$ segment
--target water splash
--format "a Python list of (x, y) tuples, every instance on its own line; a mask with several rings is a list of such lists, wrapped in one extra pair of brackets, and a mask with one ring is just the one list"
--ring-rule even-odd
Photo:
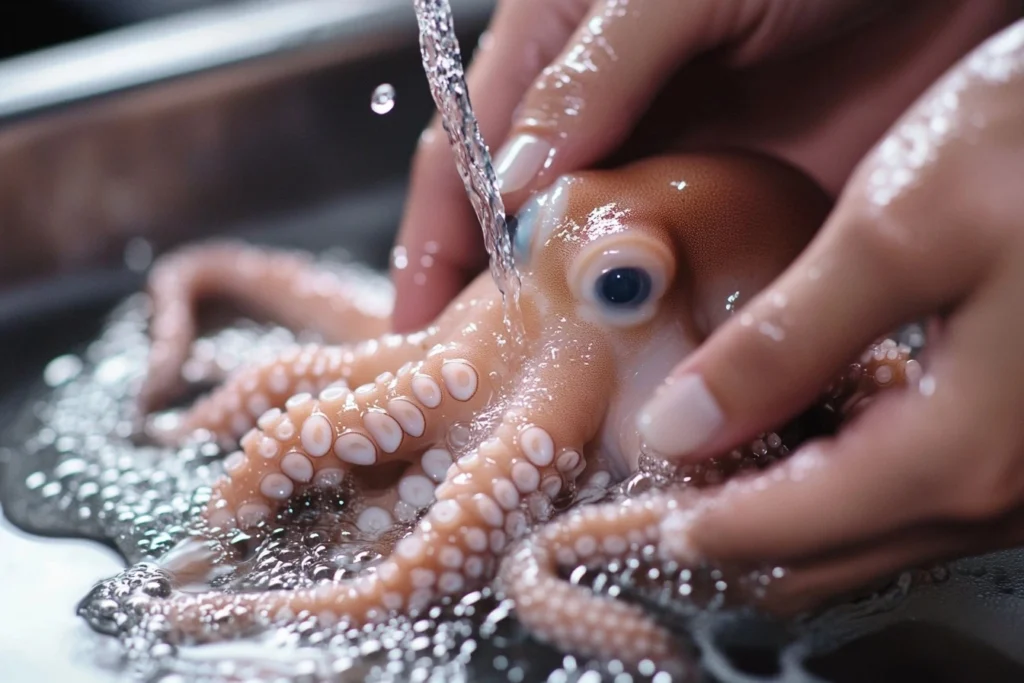
[(455, 156), (457, 168), (483, 232), (485, 246), (489, 255), (491, 275), (503, 296), (505, 307), (505, 321), (514, 340), (520, 339), (522, 322), (518, 310), (520, 279), (514, 263), (511, 241), (507, 227), (505, 211), (491, 157), (479, 130), (478, 122), (472, 108), (463, 69), (460, 48), (454, 29), (452, 11), (448, 0), (413, 0), (419, 27), (422, 62), (430, 89)]

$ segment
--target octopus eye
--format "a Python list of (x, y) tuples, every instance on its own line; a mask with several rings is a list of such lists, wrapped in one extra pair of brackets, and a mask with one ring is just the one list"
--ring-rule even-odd
[(614, 268), (603, 273), (597, 280), (595, 284), (595, 294), (597, 299), (610, 306), (617, 308), (631, 308), (640, 306), (648, 300), (652, 291), (652, 276), (642, 268), (629, 266)]
[(582, 318), (597, 324), (614, 327), (633, 327), (651, 321), (659, 311), (661, 301), (673, 281), (675, 270), (675, 257), (669, 244), (637, 227), (632, 231), (604, 236), (589, 244), (576, 255), (567, 272), (567, 283), (579, 306), (577, 310)]

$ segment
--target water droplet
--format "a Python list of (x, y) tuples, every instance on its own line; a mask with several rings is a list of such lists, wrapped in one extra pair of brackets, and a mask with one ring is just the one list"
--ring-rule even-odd
[(735, 291), (729, 295), (726, 299), (725, 309), (730, 315), (734, 313), (737, 309), (737, 303), (739, 300), (741, 295), (740, 291)]
[(371, 108), (373, 112), (379, 115), (383, 115), (388, 113), (394, 108), (396, 95), (394, 87), (388, 83), (381, 83), (374, 91), (371, 100)]

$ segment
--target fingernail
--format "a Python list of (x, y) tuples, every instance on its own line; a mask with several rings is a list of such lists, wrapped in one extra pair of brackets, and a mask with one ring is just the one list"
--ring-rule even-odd
[(637, 419), (637, 427), (647, 446), (667, 458), (684, 456), (703, 445), (712, 438), (724, 423), (724, 415), (700, 375), (688, 374), (667, 383), (641, 410)]
[(690, 531), (694, 516), (692, 512), (688, 511), (675, 510), (667, 514), (659, 524), (659, 535), (658, 550), (662, 560), (672, 561), (691, 566), (700, 563), (701, 559), (700, 555), (692, 544)]
[(500, 191), (504, 193), (515, 192), (527, 186), (542, 168), (553, 147), (542, 139), (528, 134), (519, 134), (507, 142), (501, 149), (495, 158), (495, 171)]

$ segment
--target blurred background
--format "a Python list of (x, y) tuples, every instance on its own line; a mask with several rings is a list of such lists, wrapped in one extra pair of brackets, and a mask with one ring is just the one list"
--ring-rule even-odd
[(109, 4), (100, 2), (94, 3), (54, 0), (40, 0), (18, 7), (9, 2), (0, 7), (0, 58), (5, 58), (88, 35), (98, 30), (101, 23), (90, 19), (80, 11), (80, 5), (93, 4)]
[[(0, 360), (0, 436), (49, 360), (93, 339), (111, 307), (144, 286), (147, 269), (156, 257), (181, 243), (218, 235), (239, 237), (258, 243), (320, 251), (341, 248), (352, 258), (386, 269), (403, 205), (410, 159), (421, 133), (435, 111), (422, 67), (412, 0), (36, 0), (0, 3)], [(451, 0), (464, 62), (469, 60), (493, 8), (493, 0)], [(394, 89), (393, 107), (370, 109), (374, 94), (383, 83)], [(6, 461), (0, 451), (0, 490), (5, 480)]]
[[(348, 248), (357, 258), (385, 267), (401, 210), (409, 161), (419, 135), (434, 111), (420, 61), (412, 0), (36, 0), (0, 5), (0, 323), (8, 322), (54, 298), (108, 298), (138, 286), (144, 269), (156, 255), (184, 241), (213, 234), (244, 235), (260, 241), (319, 249), (334, 245)], [(464, 61), (468, 61), (493, 7), (492, 0), (452, 0)], [(386, 82), (395, 89), (395, 106), (384, 115), (369, 107), (375, 89)]]

